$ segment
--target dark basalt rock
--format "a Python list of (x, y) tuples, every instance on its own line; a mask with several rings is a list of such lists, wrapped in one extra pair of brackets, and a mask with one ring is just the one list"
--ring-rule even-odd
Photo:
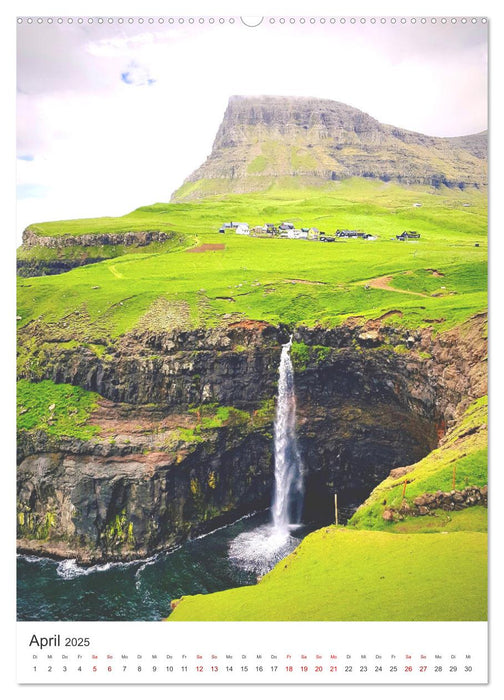
[(152, 242), (166, 242), (174, 233), (158, 231), (141, 231), (117, 233), (97, 233), (77, 235), (69, 235), (62, 231), (60, 236), (43, 236), (39, 235), (28, 226), (23, 232), (22, 241), (25, 248), (39, 247), (54, 248), (68, 248), (77, 246), (81, 246), (85, 247), (106, 245), (145, 246)]

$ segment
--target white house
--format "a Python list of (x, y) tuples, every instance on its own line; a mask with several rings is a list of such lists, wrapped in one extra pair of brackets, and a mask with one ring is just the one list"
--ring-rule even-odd
[(245, 223), (241, 223), (237, 225), (236, 230), (236, 234), (243, 235), (249, 235), (250, 233), (249, 229), (248, 224)]

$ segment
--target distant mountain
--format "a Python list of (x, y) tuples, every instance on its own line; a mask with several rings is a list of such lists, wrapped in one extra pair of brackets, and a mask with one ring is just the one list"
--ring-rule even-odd
[(433, 137), (383, 124), (362, 111), (339, 102), (324, 99), (274, 96), (231, 96), (209, 156), (203, 165), (190, 175), (172, 197), (174, 201), (199, 198), (214, 194), (251, 192), (266, 189), (283, 177), (286, 184), (294, 186), (316, 186), (336, 180), (357, 176), (411, 184), (446, 185), (452, 187), (481, 187), (487, 185), (487, 133), (447, 138)]
[(450, 137), (444, 140), (452, 143), (455, 147), (464, 149), (480, 159), (487, 160), (488, 150), (488, 135), (486, 130), (477, 134), (455, 137)]

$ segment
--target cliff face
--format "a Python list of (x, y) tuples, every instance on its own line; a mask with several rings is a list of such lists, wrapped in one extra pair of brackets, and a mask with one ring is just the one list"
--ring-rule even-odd
[(153, 242), (165, 242), (176, 234), (159, 231), (139, 231), (119, 233), (97, 233), (80, 235), (40, 236), (29, 227), (23, 231), (22, 241), (25, 248), (39, 247), (48, 248), (69, 248), (77, 246), (90, 247), (100, 245), (100, 246), (109, 245), (115, 246), (119, 245), (143, 247)]
[[(144, 556), (269, 504), (273, 485), (272, 431), (280, 346), (289, 337), (285, 328), (247, 323), (214, 330), (185, 333), (127, 335), (111, 344), (101, 358), (79, 348), (61, 347), (47, 326), (36, 333), (37, 348), (19, 373), (33, 380), (63, 381), (98, 391), (104, 397), (91, 420), (102, 429), (98, 437), (87, 440), (52, 438), (44, 432), (21, 432), (18, 444), (18, 519), (21, 550), (76, 558), (86, 562)], [(293, 351), (299, 412), (298, 436), (306, 470), (305, 519), (330, 517), (332, 494), (337, 490), (342, 505), (361, 502), (394, 467), (415, 462), (430, 451), (468, 403), (486, 392), (484, 318), (477, 316), (460, 329), (432, 337), (428, 330), (413, 333), (372, 322), (363, 325), (349, 324), (333, 329), (297, 329)], [(215, 405), (230, 407), (221, 421), (205, 421), (206, 411), (215, 411)]]
[(458, 186), (484, 186), (487, 182), (487, 133), (454, 138), (436, 138), (383, 124), (357, 109), (335, 101), (310, 98), (263, 96), (259, 97), (232, 96), (214, 141), (212, 152), (204, 164), (188, 177), (184, 184), (173, 196), (173, 200), (191, 199), (222, 192), (246, 192), (268, 188), (278, 177), (292, 177), (306, 185), (317, 185), (354, 176), (376, 178), (386, 181), (393, 180), (407, 184), (419, 184)]

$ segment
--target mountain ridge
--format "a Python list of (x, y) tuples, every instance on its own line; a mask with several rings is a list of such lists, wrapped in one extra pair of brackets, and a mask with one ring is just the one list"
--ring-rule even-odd
[(183, 185), (172, 196), (172, 201), (196, 199), (215, 194), (242, 193), (268, 189), (278, 178), (291, 177), (296, 184), (316, 185), (357, 176), (399, 182), (407, 185), (426, 184), (433, 186), (484, 187), (487, 183), (487, 132), (454, 137), (434, 137), (382, 123), (359, 109), (332, 100), (306, 97), (266, 96), (245, 96), (235, 95), (230, 98), (214, 141), (211, 153), (202, 165), (186, 178)]

